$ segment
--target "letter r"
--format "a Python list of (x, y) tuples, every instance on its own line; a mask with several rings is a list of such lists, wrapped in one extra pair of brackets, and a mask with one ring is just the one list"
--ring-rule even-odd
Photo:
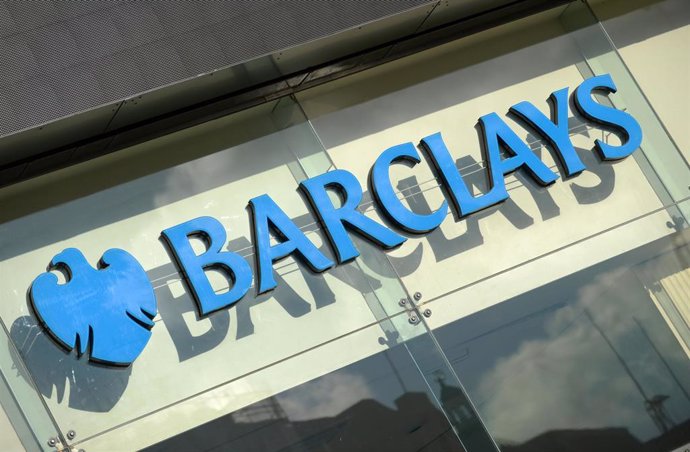
[[(359, 257), (359, 253), (347, 232), (347, 228), (353, 231), (386, 249), (392, 249), (402, 244), (406, 239), (357, 210), (363, 196), (362, 188), (354, 175), (348, 171), (336, 169), (311, 178), (301, 182), (300, 188), (314, 208), (316, 214), (323, 227), (333, 249), (337, 257), (338, 263), (343, 263)], [(329, 188), (339, 193), (342, 199), (341, 207), (335, 207), (328, 195)]]
[[(214, 218), (206, 216), (197, 218), (180, 224), (164, 230), (162, 234), (177, 264), (181, 274), (188, 286), (202, 316), (230, 306), (240, 300), (250, 288), (252, 280), (252, 272), (250, 266), (239, 254), (227, 251), (222, 251), (227, 236), (224, 228), (220, 222)], [(206, 269), (222, 270), (228, 277), (232, 286), (228, 292), (216, 293), (213, 288), (205, 273)], [(207, 250), (203, 253), (198, 255), (194, 252), (189, 239), (196, 236), (203, 239), (207, 245)]]

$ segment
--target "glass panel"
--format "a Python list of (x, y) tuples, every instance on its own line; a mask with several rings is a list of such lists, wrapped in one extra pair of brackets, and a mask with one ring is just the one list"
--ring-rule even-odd
[[(10, 204), (21, 198), (24, 204), (45, 203), (45, 193), (72, 191), (66, 202), (5, 222), (0, 227), (0, 270), (2, 274), (0, 316), (9, 327), (10, 336), (62, 431), (75, 430), (78, 443), (127, 425), (128, 437), (156, 441), (200, 424), (374, 353), (382, 345), (369, 343), (350, 354), (336, 354), (329, 360), (289, 371), (271, 387), (271, 394), (237, 390), (229, 402), (205, 411), (196, 403), (185, 403), (252, 372), (378, 321), (367, 304), (385, 295), (389, 278), (365, 273), (353, 262), (317, 276), (290, 258), (275, 265), (278, 285), (276, 291), (256, 297), (253, 288), (241, 303), (202, 318), (164, 246), (158, 241), (162, 229), (205, 215), (216, 217), (229, 234), (227, 248), (253, 261), (248, 215), (245, 208), (249, 199), (267, 192), (320, 248), (327, 248), (320, 231), (297, 191), (297, 182), (303, 178), (290, 145), (305, 129), (282, 130), (276, 126), (275, 103), (232, 117), (223, 118), (124, 151), (119, 155), (91, 162), (4, 192)], [(122, 248), (136, 256), (154, 285), (158, 308), (150, 341), (135, 363), (125, 368), (102, 367), (61, 349), (38, 325), (26, 295), (33, 279), (46, 268), (52, 257), (67, 247), (78, 247), (93, 266), (108, 248)], [(145, 432), (137, 420), (176, 404), (188, 407), (189, 414)], [(228, 290), (229, 282), (222, 274), (208, 274), (217, 292)], [(111, 178), (112, 187), (83, 193), (91, 183), (99, 186), (104, 178)], [(183, 161), (186, 152), (201, 158), (165, 169), (170, 161)], [(129, 172), (149, 174), (127, 182)], [(166, 153), (166, 159), (156, 159), (160, 153)]]
[[(654, 436), (640, 426), (639, 413), (625, 404), (637, 396), (642, 415), (655, 430), (673, 432), (657, 440), (678, 448), (687, 438), (680, 434), (688, 417), (687, 380), (668, 375), (688, 374), (686, 276), (687, 265), (672, 266), (655, 280), (639, 267), (630, 276), (621, 260), (607, 283), (602, 282), (613, 259), (640, 259), (636, 251), (687, 227), (681, 214), (688, 201), (686, 163), (645, 108), (628, 109), (641, 124), (646, 139), (633, 157), (613, 162), (600, 160), (593, 151), (595, 138), (611, 145), (620, 144), (620, 138), (579, 116), (570, 105), (568, 124), (570, 140), (587, 169), (580, 175), (568, 178), (554, 156), (552, 146), (502, 112), (521, 101), (529, 101), (548, 115), (547, 96), (564, 87), (571, 92), (591, 75), (609, 71), (608, 66), (586, 73), (580, 35), (602, 31), (564, 26), (563, 9), (558, 9), (427, 51), (299, 95), (299, 99), (335, 166), (352, 171), (362, 182), (368, 179), (373, 162), (386, 149), (405, 142), (419, 143), (422, 138), (440, 131), (461, 175), (475, 195), (488, 192), (486, 165), (476, 118), (495, 111), (561, 179), (547, 189), (536, 184), (530, 175), (519, 171), (505, 178), (510, 198), (502, 204), (462, 218), (449, 215), (439, 228), (428, 234), (414, 235), (400, 248), (385, 254), (417, 306), (413, 309), (434, 332), (429, 340), (441, 339), (440, 331), (451, 331), (440, 347), (462, 382), (475, 387), (466, 391), (490, 430), (503, 451), (560, 450), (559, 441), (575, 450), (637, 450)], [(525, 398), (509, 376), (492, 380), (489, 371), (502, 366), (511, 355), (504, 350), (518, 350), (545, 336), (558, 344), (561, 329), (574, 319), (590, 321), (586, 335), (599, 334), (599, 342), (587, 337), (585, 354), (572, 357), (576, 365), (565, 367), (566, 356), (542, 364), (540, 348), (524, 358), (527, 383), (534, 391)], [(429, 214), (447, 198), (426, 161), (414, 166), (392, 165), (391, 178), (400, 198), (414, 213)], [(626, 111), (640, 95), (638, 88), (614, 68), (610, 71), (620, 90), (606, 97), (618, 108)], [(645, 362), (654, 362), (649, 371), (667, 375), (659, 385), (650, 374), (638, 378), (642, 391), (626, 375), (629, 360), (637, 361), (630, 372), (645, 372)], [(513, 398), (485, 409), (500, 382)], [(497, 349), (471, 349), (463, 342), (473, 335)], [(493, 329), (507, 330), (517, 321), (526, 339), (506, 333), (505, 338)], [(578, 369), (587, 369), (601, 387), (585, 387), (588, 375), (579, 378)], [(641, 338), (649, 337), (646, 350), (639, 359), (630, 354), (642, 345)], [(551, 371), (559, 377), (560, 366), (571, 372), (556, 382), (547, 381)], [(555, 305), (531, 312), (532, 306), (544, 298)], [(561, 404), (565, 416), (554, 415), (554, 423), (544, 422)], [(580, 296), (593, 299), (586, 307), (573, 307)], [(609, 389), (608, 376), (629, 381)], [(378, 218), (379, 205), (366, 204), (367, 213)], [(466, 360), (474, 360), (477, 371), (461, 366)], [(620, 425), (630, 431), (597, 431)], [(617, 391), (616, 398), (607, 405), (607, 391)], [(569, 396), (550, 406), (550, 397)], [(526, 303), (527, 315), (522, 323), (521, 303)], [(587, 409), (604, 411), (600, 417), (588, 414)], [(619, 330), (611, 319), (625, 319)], [(624, 342), (627, 355), (616, 356)], [(598, 354), (588, 363), (583, 355)], [(639, 336), (622, 331), (631, 327)], [(578, 417), (568, 426), (568, 416)], [(454, 342), (454, 331), (462, 339)]]
[[(454, 429), (461, 437), (462, 444), (470, 452), (497, 451), (497, 446), (489, 434), (465, 393), (459, 380), (433, 338), (428, 333), (428, 329), (420, 327), (421, 314), (414, 306), (413, 298), (408, 295), (401, 283), (397, 272), (381, 249), (356, 236), (352, 236), (361, 255), (352, 265), (365, 274), (381, 282), (381, 288), (375, 289), (372, 295), (365, 297), (369, 306), (386, 334), (385, 341), (390, 347), (401, 342), (427, 382), (428, 390), (436, 399)], [(305, 116), (302, 110), (295, 112), (292, 104), (282, 101), (274, 111), (274, 119), (286, 133), (286, 143), (297, 157), (305, 178), (317, 175), (335, 168), (335, 164), (324, 151), (323, 145), (316, 134), (310, 121), (305, 123), (300, 120)], [(372, 208), (373, 202), (366, 192), (359, 210), (379, 221), (383, 221)], [(407, 316), (396, 315), (402, 310), (406, 311)], [(318, 148), (319, 153), (310, 151)], [(298, 123), (294, 125), (296, 116)]]
[[(0, 191), (0, 270), (2, 274), (0, 316), (10, 338), (0, 369), (39, 443), (52, 434), (51, 415), (65, 439), (69, 430), (77, 432), (72, 444), (94, 451), (114, 448), (284, 450), (368, 450), (383, 442), (379, 449), (497, 451), (525, 451), (565, 444), (612, 449), (680, 445), (688, 417), (688, 272), (684, 180), (690, 180), (636, 86), (608, 49), (601, 52), (601, 30), (589, 28), (598, 46), (589, 46), (578, 28), (574, 33), (560, 8), (301, 93), (299, 105), (289, 97)], [(567, 86), (572, 90), (587, 76), (609, 70), (619, 84), (619, 93), (608, 97), (617, 108), (630, 108), (646, 132), (642, 150), (620, 163), (599, 162), (591, 151), (595, 138), (615, 144), (618, 138), (572, 115), (568, 120), (571, 141), (588, 170), (545, 189), (521, 172), (506, 178), (510, 200), (461, 220), (449, 216), (439, 229), (388, 253), (356, 237), (360, 258), (317, 276), (291, 257), (275, 265), (278, 288), (261, 296), (250, 295), (232, 307), (201, 318), (180, 274), (159, 239), (160, 230), (205, 214), (219, 219), (229, 236), (224, 248), (254, 262), (246, 202), (267, 192), (319, 248), (330, 255), (322, 230), (296, 189), (298, 182), (336, 168), (352, 171), (365, 188), (372, 163), (385, 148), (441, 131), (460, 172), (474, 193), (487, 192), (486, 166), (475, 131), (476, 118), (526, 100), (546, 111), (548, 94)], [(53, 256), (68, 246), (80, 248), (93, 265), (107, 248), (123, 248), (137, 256), (154, 285), (159, 309), (150, 343), (132, 367), (107, 369), (60, 349), (35, 320), (26, 291)], [(416, 212), (428, 213), (441, 204), (445, 196), (427, 164), (410, 167), (396, 164), (391, 173), (401, 198)], [(510, 125), (550, 168), (559, 171), (550, 147), (526, 128)], [(367, 192), (359, 210), (385, 224)], [(231, 282), (222, 274), (207, 272), (217, 292), (227, 291)]]
[[(582, 55), (583, 63), (578, 66), (584, 77), (609, 73), (616, 82), (618, 93), (607, 100), (599, 99), (631, 114), (643, 125), (643, 141), (640, 149), (635, 156), (641, 164), (651, 184), (660, 184), (657, 189), (664, 198), (665, 203), (681, 201), (690, 195), (690, 165), (682, 155), (678, 147), (665, 128), (618, 52), (602, 24), (598, 22), (586, 2), (579, 2), (568, 6), (561, 16), (561, 20), (572, 36)], [(690, 212), (684, 211), (677, 214), (676, 221), (687, 222), (690, 217)]]
[[(477, 129), (477, 117), (496, 111), (548, 166), (562, 177), (551, 186), (542, 188), (525, 172), (519, 171), (505, 178), (510, 198), (501, 204), (461, 219), (449, 215), (439, 228), (430, 233), (412, 237), (398, 249), (386, 253), (409, 293), (420, 293), (422, 301), (430, 301), (460, 287), (477, 282), (664, 206), (663, 197), (655, 183), (648, 180), (645, 168), (633, 158), (612, 162), (601, 162), (592, 150), (595, 138), (614, 143), (615, 137), (570, 111), (568, 122), (571, 142), (587, 169), (579, 175), (567, 179), (554, 158), (553, 149), (535, 131), (514, 122), (502, 113), (518, 102), (529, 101), (543, 111), (548, 111), (547, 99), (552, 92), (567, 87), (570, 93), (585, 80), (578, 66), (583, 59), (576, 39), (565, 31), (559, 19), (560, 10), (509, 25), (504, 31), (482, 34), (406, 58), (390, 68), (378, 68), (326, 89), (300, 94), (300, 100), (336, 166), (350, 170), (362, 181), (367, 180), (373, 162), (386, 148), (409, 141), (416, 144), (426, 136), (440, 131), (462, 176), (476, 196), (487, 191), (486, 166)], [(391, 180), (410, 209), (419, 213), (430, 213), (446, 199), (426, 161), (411, 168), (401, 164), (391, 166)], [(640, 231), (638, 241), (629, 242), (630, 248), (669, 232), (665, 222)], [(605, 247), (586, 257), (596, 260), (621, 250), (609, 251)], [(506, 41), (516, 48), (508, 54), (504, 50)], [(372, 216), (378, 208), (371, 204)]]
[[(191, 430), (180, 434), (144, 450), (148, 451), (233, 450), (264, 452), (279, 451), (398, 451), (464, 451), (438, 403), (428, 393), (427, 384), (404, 346), (397, 345), (300, 385), (257, 402)], [(371, 337), (378, 328), (371, 327), (354, 335)], [(87, 450), (93, 448), (86, 444)]]
[[(505, 451), (558, 450), (673, 450), (690, 443), (690, 360), (679, 334), (671, 329), (659, 306), (661, 292), (685, 303), (690, 296), (688, 288), (674, 282), (690, 271), (690, 230), (670, 231), (666, 236), (540, 286), (541, 274), (559, 262), (589, 252), (607, 242), (626, 239), (641, 226), (668, 219), (668, 211), (653, 213), (549, 257), (527, 264), (522, 268), (463, 289), (427, 305), (435, 312), (428, 323), (493, 435)], [(527, 278), (533, 288), (510, 297), (506, 285)], [(490, 306), (448, 323), (458, 310), (468, 311), (479, 306)]]
[(33, 380), (20, 357), (15, 346), (10, 340), (8, 331), (0, 324), (0, 437), (3, 441), (3, 446), (9, 450), (19, 450), (23, 448), (30, 451), (37, 450), (53, 450), (49, 443), (52, 438), (55, 445), (65, 441), (59, 433), (39, 395)]
[[(127, 448), (142, 448), (216, 421), (287, 390), (298, 400), (304, 392), (293, 388), (333, 371), (337, 373), (307, 387), (341, 380), (348, 371), (338, 370), (378, 353), (395, 347), (397, 356), (407, 355), (404, 372), (417, 372), (413, 383), (428, 394), (407, 399), (406, 391), (375, 397), (384, 407), (402, 403), (411, 417), (432, 416), (434, 426), (425, 437), (430, 447), (444, 449), (454, 437), (454, 449), (462, 448), (456, 434), (461, 431), (472, 450), (496, 451), (495, 444), (475, 414), (453, 371), (409, 304), (398, 302), (408, 297), (393, 268), (378, 247), (357, 238), (361, 257), (318, 276), (290, 257), (275, 265), (278, 288), (260, 297), (252, 293), (234, 306), (201, 318), (179, 272), (158, 240), (161, 230), (205, 214), (221, 220), (229, 238), (225, 248), (254, 263), (247, 213), (242, 209), (252, 197), (268, 193), (318, 247), (328, 254), (322, 232), (296, 190), (298, 181), (334, 168), (300, 109), (288, 98), (233, 117), (223, 118), (127, 150), (0, 193), (9, 203), (36, 200), (37, 206), (18, 206), (17, 213), (0, 226), (0, 237), (13, 237), (2, 242), (0, 269), (5, 275), (0, 290), (9, 302), (0, 306), (0, 317), (11, 326), (8, 333), (28, 371), (23, 378), (34, 381), (57, 424), (73, 446), (97, 450), (113, 448), (113, 444), (127, 444)], [(153, 284), (158, 308), (151, 339), (135, 363), (127, 367), (102, 366), (60, 348), (40, 325), (30, 307), (26, 290), (55, 254), (68, 247), (77, 247), (93, 265), (108, 248), (122, 248), (135, 255)], [(230, 282), (223, 274), (207, 273), (216, 292), (228, 291)], [(377, 365), (365, 362), (357, 365), (366, 380)], [(199, 158), (168, 168), (169, 162), (183, 161), (187, 152)], [(359, 400), (337, 401), (344, 411)], [(159, 152), (171, 152), (165, 162), (154, 159)], [(62, 188), (71, 193), (61, 199), (59, 192)], [(328, 410), (316, 417), (336, 415)], [(56, 198), (46, 202), (46, 191)]]
[[(22, 426), (13, 425), (8, 416), (7, 411), (4, 407), (8, 406), (9, 404), (6, 399), (5, 394), (9, 395), (9, 391), (5, 391), (4, 388), (0, 393), (0, 436), (3, 440), (3, 445), (9, 450), (15, 450), (20, 451), (23, 449), (27, 449), (28, 447), (23, 446), (19, 436), (18, 430), (20, 430)], [(25, 436), (32, 437), (31, 433), (25, 431)], [(38, 449), (37, 445), (32, 444), (33, 448)]]

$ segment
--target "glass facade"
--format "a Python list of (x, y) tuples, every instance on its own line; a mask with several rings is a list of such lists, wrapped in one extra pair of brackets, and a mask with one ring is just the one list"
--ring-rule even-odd
[[(4, 412), (0, 425), (28, 450), (56, 450), (68, 444), (76, 450), (396, 451), (677, 451), (690, 444), (690, 190), (690, 165), (606, 30), (585, 3), (579, 2), (504, 25), (238, 113), (0, 190), (0, 323), (0, 399)], [(203, 215), (219, 219), (228, 235), (222, 249), (240, 254), (256, 270), (248, 200), (267, 193), (326, 256), (334, 256), (326, 232), (297, 188), (299, 182), (339, 168), (354, 173), (364, 190), (359, 212), (394, 229), (378, 208), (368, 182), (371, 166), (384, 149), (441, 132), (460, 174), (475, 195), (488, 192), (487, 165), (478, 136), (477, 118), (495, 111), (547, 166), (562, 177), (550, 187), (541, 187), (523, 170), (506, 177), (509, 200), (464, 218), (451, 211), (439, 228), (423, 236), (401, 232), (409, 240), (389, 252), (353, 233), (360, 257), (319, 274), (291, 256), (274, 264), (277, 289), (257, 296), (255, 286), (239, 303), (203, 317), (160, 235), (162, 230)], [(109, 247), (125, 249), (137, 258), (152, 283), (158, 307), (149, 344), (130, 367), (99, 366), (58, 346), (38, 321), (27, 295), (34, 279), (60, 250), (77, 247), (93, 265)], [(587, 170), (567, 178), (551, 144), (535, 130), (504, 114), (513, 105), (527, 100), (549, 115), (548, 95), (567, 86), (570, 93), (587, 78), (609, 73), (619, 89), (597, 101), (633, 115), (643, 128), (644, 140), (631, 157), (614, 162), (600, 160), (592, 150), (595, 139), (616, 146), (626, 139), (568, 109), (569, 138)], [(391, 166), (391, 180), (403, 205), (420, 215), (435, 211), (449, 195), (424, 159), (418, 166)], [(216, 293), (228, 292), (234, 281), (213, 267), (205, 272)], [(210, 244), (192, 239), (197, 255)]]

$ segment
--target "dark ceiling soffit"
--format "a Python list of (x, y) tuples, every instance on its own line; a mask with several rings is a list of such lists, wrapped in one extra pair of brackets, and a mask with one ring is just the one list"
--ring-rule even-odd
[[(255, 106), (410, 55), (417, 52), (543, 11), (561, 6), (575, 0), (518, 0), (469, 17), (451, 18), (441, 25), (421, 31), (424, 20), (431, 16), (428, 10), (413, 34), (398, 36), (391, 40), (319, 66), (314, 66), (290, 75), (241, 87), (225, 94), (166, 111), (163, 101), (183, 89), (187, 98), (195, 89), (199, 90), (200, 77), (93, 110), (49, 124), (0, 139), (0, 151), (8, 145), (16, 149), (24, 149), (33, 141), (41, 141), (36, 135), (49, 127), (60, 127), (62, 122), (85, 123), (92, 117), (111, 115), (106, 131), (88, 137), (71, 135), (76, 138), (68, 144), (57, 147), (44, 146), (34, 150), (32, 154), (0, 165), (0, 188), (120, 150), (124, 148)], [(143, 110), (150, 115), (133, 115), (135, 122), (115, 124), (119, 113), (128, 107), (146, 103), (148, 97), (152, 98)], [(237, 71), (237, 66), (218, 71), (214, 76), (223, 71)], [(244, 68), (257, 60), (238, 65)], [(318, 45), (318, 41), (308, 45)], [(261, 58), (274, 58), (274, 55)]]

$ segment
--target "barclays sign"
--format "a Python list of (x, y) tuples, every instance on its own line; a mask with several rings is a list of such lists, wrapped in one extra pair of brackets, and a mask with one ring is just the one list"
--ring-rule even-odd
[[(458, 169), (439, 132), (421, 139), (419, 146), (440, 183), (446, 198), (436, 209), (424, 214), (413, 211), (400, 200), (391, 182), (390, 167), (397, 164), (416, 165), (422, 161), (418, 148), (411, 142), (396, 145), (381, 153), (371, 168), (369, 179), (376, 208), (391, 224), (391, 229), (358, 211), (363, 195), (362, 186), (352, 173), (340, 168), (302, 181), (299, 186), (325, 233), (332, 256), (328, 256), (317, 247), (271, 197), (265, 194), (249, 200), (249, 206), (256, 274), (243, 256), (224, 249), (228, 239), (225, 227), (214, 217), (196, 218), (163, 230), (161, 235), (183, 278), (201, 316), (230, 307), (243, 298), (254, 281), (259, 295), (277, 288), (273, 264), (289, 256), (298, 258), (315, 272), (320, 273), (360, 256), (350, 234), (356, 234), (386, 249), (396, 248), (408, 239), (394, 229), (410, 234), (427, 234), (438, 228), (451, 209), (458, 219), (508, 200), (504, 177), (519, 169), (543, 187), (551, 185), (559, 178), (495, 112), (478, 118), (489, 182), (486, 193), (474, 196)], [(52, 338), (65, 349), (88, 354), (92, 361), (114, 365), (128, 365), (140, 354), (149, 339), (157, 309), (153, 288), (140, 264), (126, 251), (114, 249), (105, 252), (97, 269), (90, 266), (78, 249), (67, 249), (53, 258), (47, 272), (37, 276), (29, 290), (29, 299), (37, 316)], [(622, 143), (616, 146), (596, 139), (593, 148), (602, 160), (620, 160), (632, 154), (641, 144), (642, 132), (639, 124), (630, 114), (597, 102), (592, 94), (616, 92), (616, 86), (608, 74), (585, 79), (570, 96), (567, 87), (550, 94), (551, 116), (546, 116), (529, 101), (512, 105), (508, 113), (531, 128), (551, 146), (564, 178), (576, 176), (587, 169), (570, 140), (568, 122), (570, 98), (578, 115), (618, 134)], [(229, 291), (216, 294), (206, 274), (206, 270), (215, 270), (224, 274), (231, 283)], [(190, 240), (194, 236), (206, 242), (206, 250), (199, 254), (193, 249)], [(61, 285), (50, 270), (63, 270), (68, 280)], [(336, 193), (342, 202), (334, 204), (331, 195)]]

